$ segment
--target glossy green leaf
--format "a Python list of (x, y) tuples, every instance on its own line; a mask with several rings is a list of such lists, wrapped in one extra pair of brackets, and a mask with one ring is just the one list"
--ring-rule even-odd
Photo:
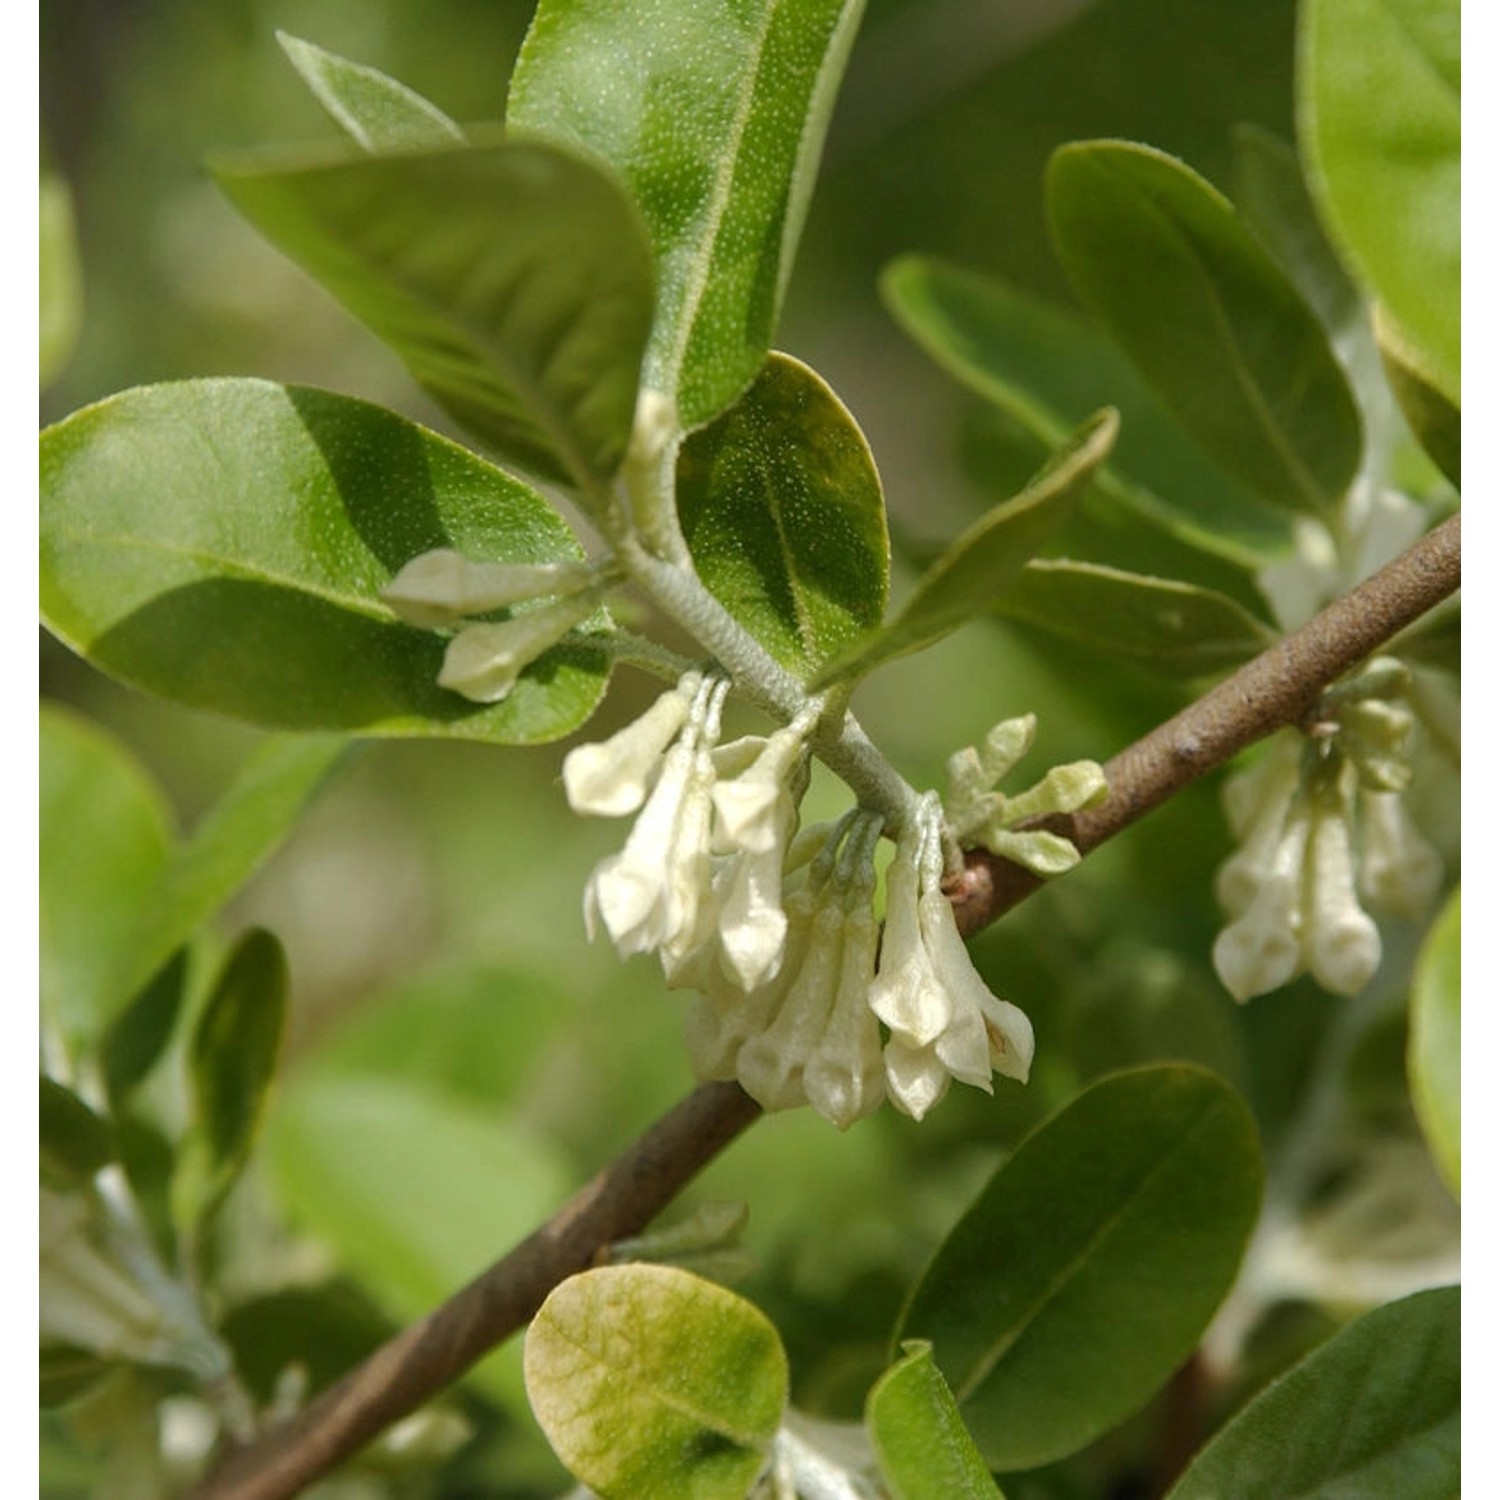
[[(1121, 412), (1120, 432), (1114, 449), (1080, 502), (1078, 533), (1085, 545), (1101, 504), (1127, 511), (1136, 528), (1166, 533), (1186, 560), (1175, 572), (1200, 579), (1201, 571), (1225, 558), (1243, 569), (1255, 569), (1286, 546), (1286, 517), (1213, 463), (1168, 415), (1114, 346), (1071, 316), (999, 280), (918, 256), (905, 256), (887, 266), (880, 281), (884, 301), (904, 329), (950, 374), (1012, 418), (1050, 450), (1062, 444), (1075, 426), (1106, 403)], [(1118, 562), (1112, 555), (1091, 556), (1091, 561)]]
[(1106, 409), (1085, 423), (1022, 492), (993, 510), (963, 533), (922, 577), (894, 620), (818, 675), (816, 686), (863, 675), (883, 662), (933, 643), (976, 616), (993, 608), (1004, 591), (1066, 517), (1078, 493), (1109, 452), (1119, 425), (1117, 413)]
[(674, 399), (685, 430), (715, 418), (752, 381), (770, 345), (805, 216), (833, 101), (863, 9), (862, 0), (649, 0), (624, 7), (613, 0), (542, 0), (518, 58), (506, 112), (511, 125), (550, 136), (608, 162), (624, 179), (647, 221), (658, 269), (659, 301), (644, 368), (644, 384)]
[(450, 145), (463, 142), (463, 132), (441, 110), (405, 85), (374, 68), (351, 61), (280, 30), (276, 36), (285, 54), (334, 122), (356, 146), (372, 154)]
[(1461, 980), (1460, 894), (1456, 888), (1424, 942), (1413, 978), (1407, 1068), (1414, 1106), (1430, 1149), (1454, 1195), (1459, 1195), (1461, 1182)]
[[(526, 1235), (560, 1204), (573, 1181), (569, 1167), (549, 1140), (484, 1110), (395, 1078), (331, 1077), (316, 1071), (288, 1081), (269, 1118), (263, 1156), (274, 1192), (292, 1221), (331, 1247), (341, 1266), (363, 1286), (385, 1313), (402, 1323), (424, 1315)], [(478, 1385), (515, 1411), (525, 1408), (518, 1347), (488, 1357), (474, 1372)]]
[(119, 1106), (151, 1071), (167, 1046), (182, 1006), (187, 979), (188, 951), (185, 946), (179, 950), (154, 974), (109, 1026), (100, 1049), (100, 1065), (107, 1094), (113, 1106)]
[(1254, 1399), (1202, 1451), (1170, 1493), (1169, 1500), (1353, 1500), (1357, 1497), (1398, 1496), (1403, 1500), (1456, 1500), (1460, 1492), (1460, 1292), (1454, 1287), (1428, 1291), (1382, 1306), (1349, 1325)]
[(44, 703), (40, 718), (40, 849), (39, 872), (41, 1001), (44, 1019), (70, 1047), (99, 1040), (106, 1025), (132, 997), (116, 981), (135, 940), (152, 888), (169, 861), (173, 840), (171, 818), (160, 791), (130, 755), (106, 734), (69, 712)]
[(1039, 560), (1027, 564), (1000, 598), (995, 610), (1006, 618), (1025, 622), (1102, 654), (1128, 660), (1167, 675), (1193, 676), (1237, 666), (1274, 643), (1278, 637), (1229, 597), (1179, 581), (1146, 577), (1099, 565), (1062, 560)]
[(1305, 0), (1299, 9), (1298, 108), (1299, 140), (1309, 172), (1309, 184), (1336, 241), (1361, 278), (1433, 372), (1438, 388), (1457, 406), (1460, 393), (1460, 197), (1461, 89), (1459, 0)]
[(211, 1211), (222, 1200), (248, 1159), (264, 1113), (267, 1095), (275, 1074), (286, 1017), (289, 980), (285, 955), (274, 934), (255, 928), (240, 939), (225, 964), (195, 1028), (188, 1047), (188, 1077), (194, 1121), (173, 1187), (174, 1211), (180, 1223), (190, 1223)]
[(606, 1500), (650, 1495), (659, 1500), (742, 1500), (763, 1466), (787, 1400), (788, 1364), (775, 1328), (755, 1307), (719, 1286), (676, 1268), (637, 1264), (595, 1269), (567, 1279), (550, 1294), (528, 1330), (525, 1345), (526, 1386), (537, 1420), (567, 1468)]
[(1051, 157), (1047, 186), (1049, 217), (1057, 252), (1076, 290), (1191, 435), (1221, 464), (1274, 503), (1323, 514), (1341, 498), (1361, 462), (1361, 424), (1348, 384), (1317, 318), (1278, 266), (1216, 189), (1180, 162), (1147, 146), (1105, 141), (1066, 145)]
[(69, 1089), (45, 1074), (39, 1075), (39, 1157), (42, 1182), (61, 1189), (83, 1186), (105, 1165), (115, 1157), (116, 1150), (111, 1127)]
[(299, 734), (269, 737), (242, 766), (231, 784), (203, 817), (163, 872), (153, 892), (121, 979), (125, 985), (138, 984), (225, 905), (288, 834), (305, 807), (351, 750), (348, 740), (338, 735)]
[(1461, 488), (1461, 416), (1457, 405), (1443, 390), (1441, 377), (1427, 358), (1392, 322), (1379, 305), (1373, 313), (1375, 335), (1386, 376), (1408, 423), (1426, 453), (1456, 488)]
[(483, 707), (436, 686), (445, 644), (438, 635), (399, 624), (376, 595), (412, 556), (445, 545), (474, 558), (528, 563), (573, 560), (583, 555), (564, 523), (535, 492), (448, 441), (372, 405), (309, 389), (233, 379), (186, 382), (131, 390), (80, 411), (43, 433), (41, 592), (44, 622), (68, 644), (108, 673), (176, 701), (277, 727), (338, 730), (378, 735), (439, 735), (524, 744), (559, 737), (587, 718), (602, 691), (608, 664), (584, 645), (563, 644), (539, 657), (504, 702)]
[(1263, 1174), (1253, 1118), (1239, 1097), (1215, 1076), (1192, 1066), (1162, 1065), (1114, 1074), (1088, 1088), (1021, 1145), (942, 1244), (899, 1320), (898, 1338), (927, 1338), (988, 1465), (999, 1470), (1031, 1468), (1076, 1451), (1141, 1407), (1188, 1355), (1232, 1283), (1258, 1212)]
[(651, 255), (635, 211), (611, 179), (590, 164), (544, 143), (514, 142), (350, 160), (328, 155), (218, 163), (215, 178), (230, 200), (263, 234), (313, 276), (400, 355), (415, 377), (456, 420), (497, 451), (548, 478), (573, 484), (594, 500), (623, 457), (633, 421), (637, 383), (653, 306)]
[(949, 1387), (934, 1362), (930, 1345), (916, 1340), (905, 1357), (887, 1371), (873, 1387), (866, 1402), (865, 1419), (885, 1482), (894, 1500), (1004, 1500), (963, 1422)]
[(863, 433), (829, 387), (810, 368), (784, 354), (773, 354), (742, 399), (710, 426), (687, 440), (680, 453), (677, 478), (679, 518), (699, 575), (710, 591), (780, 660), (805, 675), (839, 655), (881, 621), (888, 587), (889, 550), (881, 483)]
[(71, 194), (65, 179), (44, 168), (40, 176), (38, 206), (39, 248), (39, 381), (43, 390), (58, 378), (73, 352), (83, 327), (83, 287)]
[(1253, 125), (1241, 125), (1235, 132), (1235, 203), (1241, 215), (1286, 272), (1331, 334), (1350, 328), (1365, 317), (1362, 299), (1339, 261), (1322, 228), (1293, 147), (1270, 132)]

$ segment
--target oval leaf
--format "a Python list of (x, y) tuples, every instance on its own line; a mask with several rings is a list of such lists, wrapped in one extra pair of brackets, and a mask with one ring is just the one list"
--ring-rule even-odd
[(928, 1338), (987, 1464), (999, 1470), (1033, 1468), (1076, 1451), (1138, 1409), (1187, 1357), (1231, 1284), (1259, 1209), (1262, 1169), (1254, 1122), (1240, 1098), (1215, 1076), (1193, 1067), (1169, 1064), (1116, 1074), (1090, 1087), (1022, 1144), (941, 1246), (902, 1313), (898, 1338)]
[(931, 644), (992, 607), (1027, 562), (1065, 520), (1074, 499), (1109, 452), (1119, 426), (1118, 414), (1107, 410), (1090, 419), (1020, 494), (993, 510), (962, 534), (921, 578), (898, 615), (880, 631), (817, 676), (815, 687), (863, 675), (883, 662)]
[(485, 708), (436, 686), (445, 644), (437, 635), (400, 624), (377, 599), (378, 590), (411, 558), (434, 547), (449, 546), (475, 558), (530, 563), (576, 560), (583, 555), (564, 523), (535, 492), (448, 441), (377, 407), (318, 391), (251, 380), (206, 380), (136, 389), (84, 409), (42, 434), (41, 594), (44, 622), (73, 649), (120, 679), (179, 702), (277, 727), (344, 730), (375, 735), (438, 735), (526, 744), (565, 735), (589, 716), (602, 691), (608, 664), (583, 645), (563, 645), (538, 658), (505, 701)]
[[(863, 9), (862, 0), (654, 0), (622, 7), (613, 0), (542, 0), (522, 48), (510, 86), (507, 116), (511, 125), (547, 135), (605, 160), (622, 176), (647, 220), (659, 274), (659, 301), (644, 368), (644, 384), (674, 399), (685, 430), (717, 417), (754, 378), (770, 345), (815, 176), (832, 103)], [(600, 88), (600, 61), (608, 62), (609, 88)]]
[(676, 1268), (639, 1264), (595, 1269), (570, 1278), (551, 1293), (528, 1330), (525, 1343), (526, 1390), (544, 1433), (570, 1471), (607, 1500), (649, 1495), (661, 1500), (742, 1500), (763, 1466), (787, 1399), (787, 1362), (776, 1330), (753, 1305), (712, 1283)]
[(132, 1091), (148, 1076), (168, 1044), (183, 1003), (188, 973), (188, 948), (180, 948), (152, 977), (110, 1025), (100, 1050), (101, 1073), (111, 1105), (117, 1112)]
[[(1091, 543), (1099, 497), (1129, 512), (1136, 530), (1157, 533), (1151, 541), (1170, 558), (1164, 542), (1170, 538), (1187, 560), (1169, 571), (1208, 582), (1205, 572), (1227, 561), (1254, 570), (1284, 549), (1287, 541), (1287, 518), (1212, 462), (1167, 414), (1114, 346), (1072, 317), (1003, 282), (914, 255), (889, 264), (880, 280), (884, 300), (901, 325), (949, 373), (1014, 419), (1050, 451), (1063, 444), (1075, 426), (1107, 403), (1120, 411), (1121, 425), (1115, 448), (1081, 500), (1076, 530), (1079, 542)], [(1137, 565), (1111, 554), (1070, 553), (1124, 566)], [(1120, 545), (1110, 534), (1105, 545)]]
[(1457, 406), (1460, 394), (1460, 151), (1461, 137), (1460, 6), (1457, 0), (1305, 0), (1299, 9), (1298, 132), (1313, 192), (1336, 239), (1363, 280), (1423, 355), (1442, 393)]
[(230, 200), (262, 233), (321, 283), (403, 359), (414, 376), (457, 421), (494, 449), (544, 476), (574, 485), (595, 500), (625, 452), (634, 414), (637, 383), (653, 302), (650, 253), (635, 211), (612, 181), (591, 165), (545, 144), (511, 142), (356, 160), (325, 157), (297, 161), (217, 163), (214, 176)]
[(1420, 953), (1413, 980), (1407, 1066), (1414, 1106), (1432, 1154), (1455, 1196), (1459, 1195), (1461, 1183), (1460, 990), (1461, 929), (1460, 894), (1456, 888), (1444, 909), (1431, 928)]
[(872, 1389), (866, 1404), (865, 1418), (882, 1474), (894, 1500), (1004, 1500), (963, 1422), (949, 1387), (933, 1360), (931, 1345), (915, 1341), (908, 1355), (884, 1374)]
[(1063, 147), (1051, 158), (1047, 185), (1049, 217), (1056, 249), (1073, 285), (1192, 436), (1223, 466), (1278, 504), (1319, 514), (1338, 502), (1357, 470), (1361, 454), (1360, 421), (1349, 387), (1320, 323), (1295, 288), (1218, 192), (1178, 160), (1150, 148), (1122, 142), (1088, 142)]
[(119, 744), (74, 714), (44, 703), (40, 718), (40, 849), (39, 872), (41, 1004), (45, 1024), (56, 1027), (70, 1047), (100, 1040), (107, 1023), (130, 1001), (132, 991), (118, 982), (150, 902), (150, 893), (170, 857), (173, 840), (170, 815), (160, 790)]
[(464, 133), (442, 111), (411, 89), (372, 67), (355, 63), (280, 30), (276, 37), (286, 55), (333, 121), (355, 145), (370, 153), (461, 144)]
[(1000, 598), (995, 611), (1007, 618), (1025, 622), (1101, 654), (1121, 658), (1168, 675), (1195, 676), (1237, 666), (1273, 644), (1278, 637), (1229, 597), (1183, 582), (1142, 576), (1095, 564), (1061, 560), (1044, 560), (1028, 563)]
[(70, 1090), (43, 1073), (39, 1078), (39, 1152), (41, 1181), (58, 1189), (82, 1187), (105, 1165), (116, 1157), (116, 1148), (111, 1127)]
[(1443, 474), (1457, 488), (1461, 488), (1461, 416), (1457, 405), (1442, 389), (1441, 378), (1433, 366), (1393, 322), (1383, 308), (1377, 305), (1373, 315), (1375, 336), (1387, 378), (1413, 434)]
[(1460, 1492), (1460, 1294), (1456, 1287), (1429, 1291), (1377, 1308), (1338, 1333), (1239, 1412), (1197, 1458), (1170, 1493), (1169, 1500), (1275, 1500), (1294, 1495), (1301, 1500), (1340, 1500), (1352, 1496), (1400, 1496), (1402, 1500), (1455, 1500)]
[(288, 975), (286, 959), (279, 940), (263, 929), (253, 929), (242, 938), (228, 958), (194, 1030), (188, 1049), (188, 1077), (194, 1121), (173, 1187), (174, 1212), (180, 1224), (191, 1224), (213, 1211), (233, 1184), (250, 1155), (276, 1067), (287, 1010)]
[(829, 387), (810, 368), (784, 354), (773, 354), (742, 399), (716, 422), (683, 444), (677, 470), (679, 518), (697, 570), (708, 589), (782, 662), (805, 674), (830, 661), (881, 621), (888, 587), (889, 548), (881, 483), (863, 433)]

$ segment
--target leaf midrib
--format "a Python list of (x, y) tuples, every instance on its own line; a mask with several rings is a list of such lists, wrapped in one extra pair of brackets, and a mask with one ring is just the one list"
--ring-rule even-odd
[(1003, 1358), (1035, 1324), (1037, 1320), (1075, 1278), (1102, 1243), (1114, 1233), (1153, 1183), (1192, 1142), (1193, 1134), (1206, 1117), (1218, 1111), (1219, 1101), (1209, 1101), (1200, 1107), (1188, 1123), (1181, 1128), (1177, 1138), (1138, 1182), (1122, 1205), (1101, 1222), (1071, 1260), (1057, 1270), (1033, 1300), (1024, 1317), (1013, 1323), (995, 1343), (979, 1357), (963, 1383), (954, 1389), (954, 1397), (962, 1406), (988, 1378)]
[(299, 577), (277, 574), (213, 552), (152, 538), (79, 531), (65, 525), (52, 527), (52, 536), (77, 547), (158, 553), (187, 560), (203, 568), (206, 572), (293, 590), (357, 613), (383, 624), (399, 625), (400, 621), (391, 612), (362, 595), (341, 593)]
[(680, 386), (683, 364), (707, 286), (740, 157), (739, 153), (758, 90), (761, 64), (765, 47), (783, 0), (773, 0), (763, 13), (763, 24), (748, 54), (730, 131), (721, 150), (707, 208), (700, 219), (702, 251), (689, 262), (679, 314), (664, 369), (669, 394), (676, 396)]
[(1261, 393), (1258, 383), (1242, 357), (1239, 341), (1219, 294), (1217, 284), (1193, 239), (1180, 229), (1175, 218), (1159, 204), (1154, 194), (1137, 184), (1130, 175), (1106, 161), (1103, 169), (1114, 176), (1147, 210), (1194, 266), (1206, 295), (1210, 311), (1230, 355), (1229, 368), (1257, 421), (1257, 426), (1304, 496), (1313, 502), (1317, 513), (1326, 512), (1327, 501), (1322, 489), (1295, 451), (1289, 446)]

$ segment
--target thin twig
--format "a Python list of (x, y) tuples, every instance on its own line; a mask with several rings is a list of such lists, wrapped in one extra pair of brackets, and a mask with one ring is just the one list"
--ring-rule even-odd
[(382, 1430), (427, 1401), (533, 1316), (551, 1289), (568, 1276), (590, 1267), (603, 1247), (644, 1227), (710, 1159), (761, 1114), (760, 1108), (734, 1083), (709, 1083), (698, 1088), (653, 1125), (550, 1220), (427, 1317), (397, 1335), (292, 1420), (231, 1453), (195, 1494), (202, 1500), (284, 1500), (362, 1448)]
[[(297, 1417), (229, 1455), (196, 1493), (196, 1500), (284, 1500), (353, 1454), (387, 1426), (423, 1404), (529, 1319), (555, 1284), (590, 1265), (609, 1243), (641, 1230), (718, 1152), (760, 1115), (759, 1107), (734, 1084), (707, 1084), (666, 1114), (547, 1223), (425, 1319), (395, 1337)], [(1457, 515), (1427, 535), (1403, 556), (1108, 763), (1109, 800), (1061, 825), (1086, 853), (1258, 738), (1303, 720), (1329, 685), (1458, 588), (1460, 575), (1459, 521)], [(961, 930), (972, 935), (1039, 886), (1036, 877), (991, 855), (975, 852), (953, 902)]]
[[(1069, 838), (1084, 855), (1249, 745), (1282, 728), (1305, 721), (1329, 685), (1359, 665), (1395, 635), (1458, 590), (1461, 570), (1460, 516), (1454, 515), (1377, 573), (1250, 662), (1172, 718), (1115, 756), (1103, 767), (1110, 791), (1105, 803), (1070, 817), (1045, 820), (1045, 825)], [(960, 932), (970, 937), (1037, 890), (1043, 881), (1021, 867), (981, 849), (968, 852), (966, 873), (951, 895)]]

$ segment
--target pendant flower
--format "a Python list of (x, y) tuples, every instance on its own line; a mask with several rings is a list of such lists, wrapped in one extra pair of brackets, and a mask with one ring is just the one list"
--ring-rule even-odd
[(1035, 1048), (1031, 1025), (1021, 1010), (993, 996), (975, 970), (959, 934), (951, 906), (942, 890), (943, 862), (941, 812), (935, 793), (923, 798), (922, 812), (902, 836), (887, 877), (887, 916), (878, 974), (870, 993), (870, 1008), (891, 1030), (885, 1054), (888, 1093), (897, 1106), (918, 1119), (943, 1097), (952, 1077), (991, 1092), (993, 1070), (1025, 1082)]
[(1372, 978), (1383, 954), (1379, 930), (1362, 903), (1394, 915), (1418, 917), (1433, 899), (1441, 880), (1441, 861), (1415, 828), (1402, 805), (1401, 790), (1411, 775), (1404, 751), (1413, 716), (1398, 700), (1406, 670), (1391, 659), (1376, 659), (1362, 674), (1328, 693), (1317, 736), (1279, 735), (1256, 764), (1230, 779), (1225, 788), (1226, 813), (1241, 846), (1219, 871), (1216, 894), (1233, 919), (1214, 942), (1213, 961), (1221, 981), (1239, 1001), (1281, 987), (1306, 971), (1333, 994), (1356, 995)]
[(874, 852), (881, 830), (878, 816), (855, 812), (833, 830), (800, 886), (787, 901), (785, 953), (777, 969), (746, 992), (724, 968), (714, 974), (687, 1019), (686, 1034), (690, 1054), (699, 1077), (737, 1080), (768, 1111), (808, 1104), (841, 1129), (878, 1107), (886, 1093), (879, 1030), (868, 1003), (880, 936), (871, 905), (875, 885)]

